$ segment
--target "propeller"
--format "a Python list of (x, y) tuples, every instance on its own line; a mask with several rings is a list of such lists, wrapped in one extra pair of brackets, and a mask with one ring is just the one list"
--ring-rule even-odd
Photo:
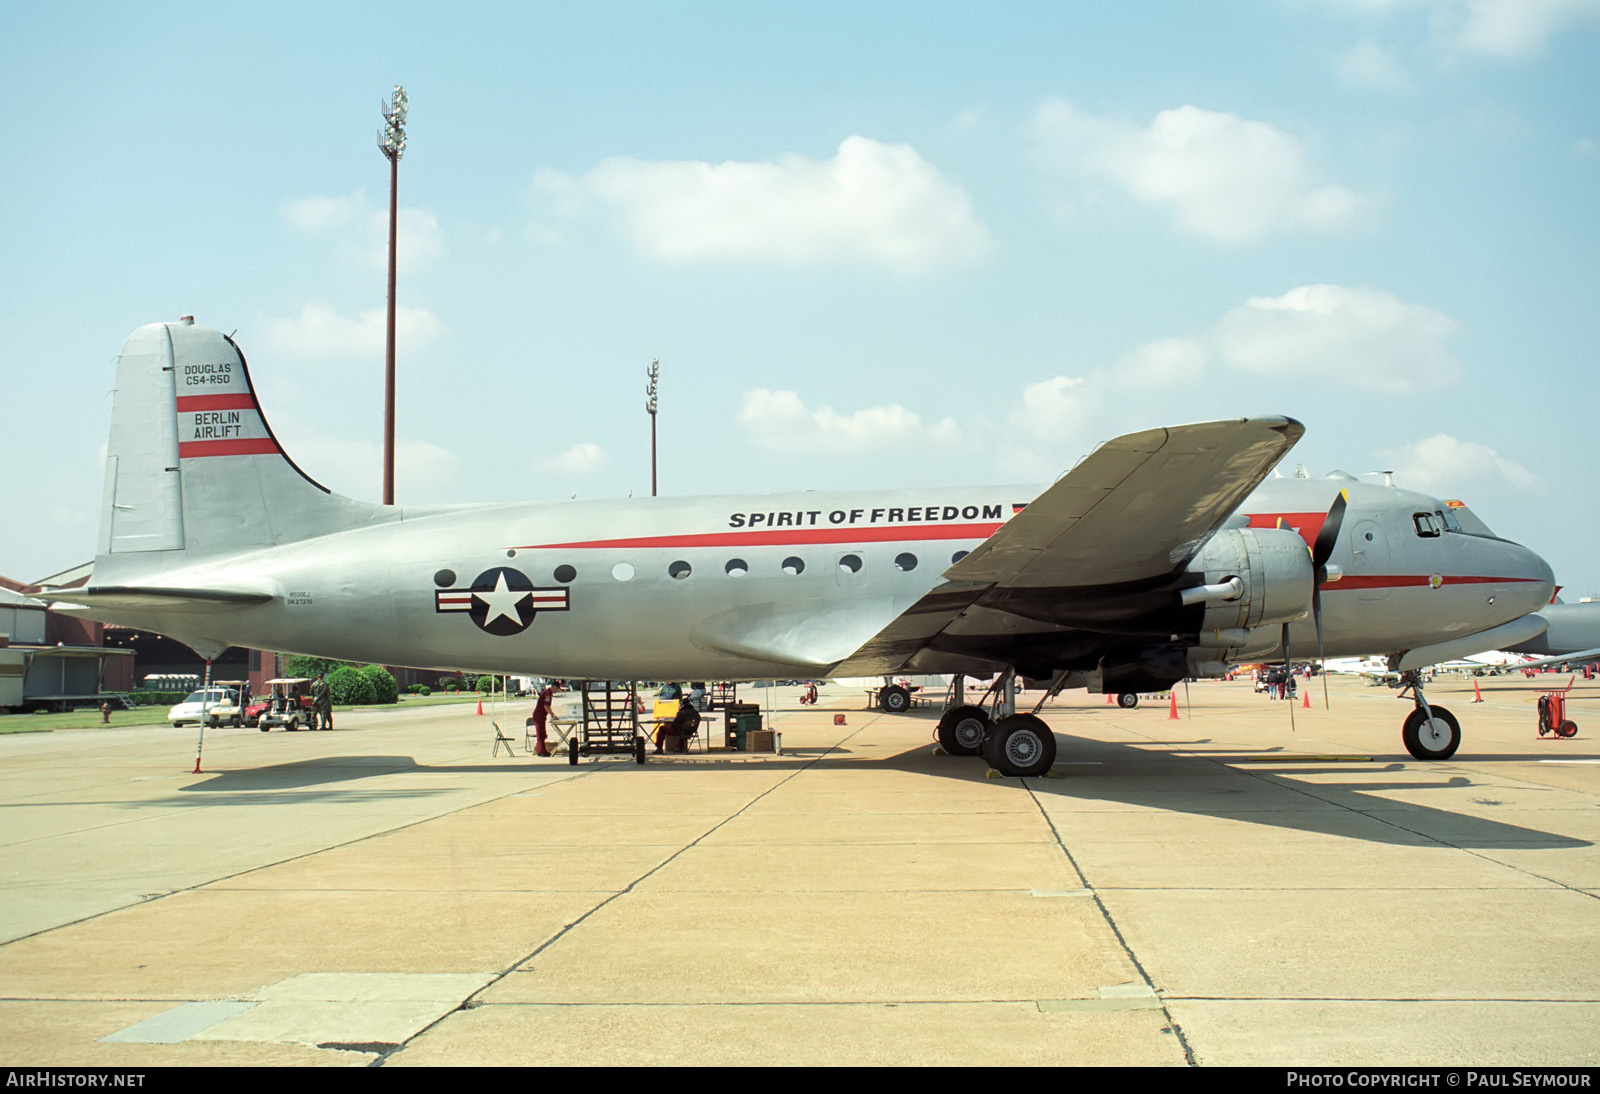
[(1325, 667), (1324, 643), (1320, 596), (1321, 586), (1331, 580), (1337, 580), (1343, 575), (1335, 568), (1330, 568), (1328, 562), (1336, 546), (1342, 522), (1348, 503), (1348, 491), (1342, 488), (1334, 501), (1311, 548), (1311, 554), (1314, 569), (1312, 603), (1312, 612), (1318, 645), (1319, 673), (1323, 676), (1325, 709), (1330, 708)]

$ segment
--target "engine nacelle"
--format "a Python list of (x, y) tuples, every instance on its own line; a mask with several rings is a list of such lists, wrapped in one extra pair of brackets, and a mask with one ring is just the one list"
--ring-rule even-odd
[(1202, 584), (1181, 590), (1180, 596), (1185, 607), (1203, 606), (1203, 616), (1196, 627), (1201, 645), (1214, 649), (1232, 649), (1259, 645), (1264, 636), (1256, 628), (1270, 628), (1305, 617), (1310, 611), (1314, 582), (1314, 569), (1309, 548), (1299, 534), (1287, 529), (1243, 529), (1220, 530), (1208, 540), (1187, 567), (1187, 573), (1202, 578)]

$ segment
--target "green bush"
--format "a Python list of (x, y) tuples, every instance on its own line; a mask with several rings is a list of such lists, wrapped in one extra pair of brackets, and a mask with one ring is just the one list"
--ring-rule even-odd
[(289, 677), (301, 677), (313, 679), (318, 675), (330, 676), (333, 672), (342, 667), (357, 667), (356, 663), (301, 655), (293, 655), (284, 660), (284, 674)]
[(453, 690), (460, 687), (461, 681), (459, 677), (451, 675), (446, 675), (440, 677), (434, 686), (442, 690)]
[(375, 664), (365, 666), (358, 671), (371, 683), (374, 697), (371, 701), (377, 703), (384, 704), (397, 702), (398, 688), (394, 677), (383, 667)]
[(415, 685), (418, 694), (422, 696), (428, 696), (432, 694), (432, 689), (426, 685)]
[(362, 671), (350, 666), (341, 666), (327, 675), (327, 682), (334, 702), (342, 705), (363, 704), (376, 702), (373, 683)]
[(183, 702), (190, 693), (181, 691), (136, 691), (128, 693), (128, 698), (137, 705), (160, 705), (171, 706)]
[(476, 681), (476, 690), (481, 693), (491, 693), (498, 690), (498, 682), (496, 677), (491, 675), (480, 675)]

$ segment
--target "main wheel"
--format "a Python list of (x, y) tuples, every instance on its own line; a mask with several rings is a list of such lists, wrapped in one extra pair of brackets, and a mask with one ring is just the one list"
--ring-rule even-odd
[(1124, 709), (1132, 709), (1137, 707), (1139, 698), (1137, 693), (1127, 692), (1119, 693), (1117, 701), (1118, 706)]
[(1441, 706), (1430, 706), (1431, 719), (1424, 714), (1421, 708), (1414, 709), (1403, 722), (1402, 740), (1409, 753), (1418, 760), (1441, 761), (1450, 758), (1456, 751), (1461, 741), (1461, 733), (1458, 721), (1451, 712)]
[(1043, 775), (1050, 770), (1056, 755), (1056, 745), (1053, 733), (1043, 720), (1031, 714), (1014, 714), (994, 723), (985, 741), (983, 755), (991, 767), (1008, 777), (1031, 777)]
[(1570, 738), (1576, 735), (1578, 726), (1574, 722), (1566, 719), (1556, 731), (1557, 736), (1563, 738)]
[(884, 712), (896, 714), (903, 713), (910, 709), (911, 703), (909, 692), (904, 688), (898, 685), (890, 685), (881, 689), (879, 693), (879, 705)]
[(980, 706), (964, 705), (952, 708), (943, 714), (938, 725), (938, 738), (940, 745), (948, 755), (967, 756), (980, 754), (986, 734), (990, 726), (990, 719)]

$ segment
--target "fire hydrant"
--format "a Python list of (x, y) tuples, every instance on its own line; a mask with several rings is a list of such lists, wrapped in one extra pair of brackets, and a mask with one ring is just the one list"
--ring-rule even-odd
[(102, 724), (109, 724), (111, 714), (113, 709), (108, 700), (101, 704), (100, 710), (102, 714)]

